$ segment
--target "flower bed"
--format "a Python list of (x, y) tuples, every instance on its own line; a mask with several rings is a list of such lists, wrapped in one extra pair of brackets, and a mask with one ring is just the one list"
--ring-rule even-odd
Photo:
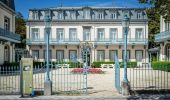
[[(100, 69), (94, 68), (89, 68), (87, 71), (88, 73), (93, 74), (103, 74), (105, 72)], [(76, 68), (72, 70), (71, 73), (78, 74), (82, 74), (83, 72), (83, 68)]]

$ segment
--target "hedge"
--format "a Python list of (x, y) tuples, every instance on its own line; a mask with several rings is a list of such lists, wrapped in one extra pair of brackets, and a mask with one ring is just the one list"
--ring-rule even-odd
[[(108, 62), (100, 61), (98, 62), (93, 62), (92, 64), (92, 68), (100, 68), (101, 66), (101, 64), (114, 64), (116, 63), (112, 61)], [(127, 66), (128, 68), (132, 68), (137, 67), (137, 62), (127, 62)], [(123, 68), (124, 66), (123, 67), (123, 62), (118, 62), (120, 63), (120, 67)]]
[(113, 61), (107, 62), (101, 61), (97, 61), (99, 62), (93, 62), (91, 66), (93, 68), (100, 68), (101, 66), (101, 64), (114, 64), (114, 62)]
[(170, 72), (170, 62), (165, 61), (161, 61), (157, 62), (159, 61), (155, 61), (151, 63), (151, 65), (154, 70), (158, 70)]

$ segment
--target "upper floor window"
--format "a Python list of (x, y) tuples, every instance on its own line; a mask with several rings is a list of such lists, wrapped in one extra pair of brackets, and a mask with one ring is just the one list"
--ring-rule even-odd
[(32, 17), (34, 20), (38, 20), (39, 19), (38, 12), (39, 11), (33, 11)]
[(75, 28), (70, 28), (69, 31), (69, 39), (72, 40), (76, 40), (77, 38), (77, 29)]
[(138, 40), (142, 40), (143, 38), (144, 33), (143, 35), (143, 29), (141, 28), (137, 28), (136, 30), (135, 37), (135, 38), (138, 42)]
[(104, 29), (103, 28), (99, 28), (98, 31), (97, 35), (97, 39), (100, 41), (104, 40), (105, 36), (104, 35)]
[(57, 28), (57, 36), (56, 34), (57, 38), (56, 36), (57, 40), (64, 40), (64, 29), (62, 28)]
[(117, 14), (116, 13), (112, 13), (110, 17), (112, 18), (110, 19), (117, 19)]
[(141, 19), (142, 17), (142, 13), (141, 12), (137, 12), (137, 19)]
[(99, 13), (98, 15), (98, 19), (103, 19), (103, 13)]
[(5, 16), (4, 19), (4, 29), (8, 31), (10, 31), (10, 19), (9, 18)]
[(63, 19), (63, 13), (62, 12), (58, 12), (58, 19)]
[(84, 28), (83, 31), (83, 40), (86, 41), (90, 40), (90, 28)]
[(117, 36), (117, 28), (111, 28), (110, 31), (110, 39), (112, 40), (116, 40)]
[(88, 10), (84, 10), (84, 18), (86, 19), (90, 19), (90, 11)]
[(32, 35), (31, 33), (32, 37), (31, 37), (33, 41), (38, 41), (40, 36), (39, 35), (39, 28), (32, 28), (31, 31)]
[(76, 12), (72, 11), (70, 11), (70, 19), (76, 19)]

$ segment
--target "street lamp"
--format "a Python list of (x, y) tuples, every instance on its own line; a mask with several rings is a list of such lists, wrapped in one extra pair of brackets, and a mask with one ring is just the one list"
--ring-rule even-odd
[(51, 31), (51, 21), (50, 10), (48, 9), (46, 10), (45, 11), (45, 15), (44, 20), (45, 26), (46, 40), (46, 79), (44, 85), (44, 95), (51, 95), (52, 93), (52, 81), (50, 81), (49, 72), (49, 38)]
[(127, 76), (127, 37), (129, 29), (130, 20), (128, 16), (126, 15), (124, 15), (124, 17), (122, 21), (123, 32), (124, 38), (124, 53), (123, 51), (124, 55), (124, 59), (123, 57), (124, 61), (123, 59), (124, 65), (124, 76), (121, 86), (122, 84), (122, 94), (125, 95), (129, 95), (130, 90), (130, 86)]

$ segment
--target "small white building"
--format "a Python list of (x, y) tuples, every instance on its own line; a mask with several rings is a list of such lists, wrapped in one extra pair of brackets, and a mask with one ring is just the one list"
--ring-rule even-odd
[(15, 45), (16, 43), (20, 43), (20, 35), (16, 34), (15, 33), (15, 7), (14, 0), (0, 0), (0, 64), (3, 64), (5, 62), (14, 62), (15, 60)]
[[(114, 55), (118, 55), (119, 61), (122, 61), (123, 57), (123, 36), (122, 23), (122, 19), (125, 14), (130, 18), (130, 22), (128, 38), (128, 48), (127, 55), (129, 61), (148, 62), (148, 55), (147, 51), (148, 45), (148, 19), (146, 14), (145, 9), (137, 8), (125, 8), (103, 7), (60, 7), (56, 8), (48, 8), (51, 12), (52, 24), (51, 28), (50, 41), (50, 57), (51, 61), (54, 61), (62, 59), (69, 60), (71, 57), (73, 55), (79, 59), (81, 56), (81, 47), (83, 43), (88, 42), (90, 46), (90, 62), (97, 61), (114, 61)], [(40, 61), (44, 61), (46, 48), (45, 45), (45, 34), (44, 30), (45, 26), (44, 19), (45, 11), (46, 9), (29, 9), (29, 17), (27, 23), (27, 48), (34, 59)]]
[(161, 15), (160, 20), (160, 33), (156, 34), (155, 37), (155, 41), (159, 43), (160, 43), (159, 58), (160, 61), (170, 61), (170, 21), (166, 21)]

